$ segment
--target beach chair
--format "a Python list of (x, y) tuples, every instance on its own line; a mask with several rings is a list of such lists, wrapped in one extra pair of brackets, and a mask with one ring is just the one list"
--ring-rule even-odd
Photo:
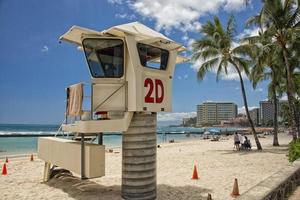
[(212, 141), (219, 141), (220, 139), (220, 137), (218, 136), (215, 137), (214, 135), (212, 139), (210, 140)]
[(252, 148), (250, 140), (248, 139), (244, 141), (245, 142), (241, 144), (241, 149), (244, 150), (251, 150), (251, 146)]

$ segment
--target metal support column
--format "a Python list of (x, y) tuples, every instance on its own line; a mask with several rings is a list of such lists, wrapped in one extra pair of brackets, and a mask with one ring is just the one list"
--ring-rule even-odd
[(86, 179), (85, 174), (85, 149), (84, 138), (84, 134), (81, 133), (81, 179)]
[(103, 145), (103, 133), (98, 133), (98, 143), (99, 145)]
[(123, 199), (130, 200), (152, 200), (156, 199), (156, 192), (157, 188), (156, 181), (156, 126), (157, 123), (156, 118), (156, 113), (135, 113), (132, 120), (130, 125), (127, 131), (123, 133), (122, 138), (122, 184), (121, 189)]

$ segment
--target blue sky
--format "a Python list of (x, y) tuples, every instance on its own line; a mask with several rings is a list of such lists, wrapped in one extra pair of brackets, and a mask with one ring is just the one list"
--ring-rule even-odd
[[(206, 21), (212, 19), (212, 15), (218, 15), (225, 23), (231, 13), (236, 17), (237, 37), (255, 32), (255, 28), (246, 28), (244, 24), (248, 17), (258, 12), (260, 8), (260, 1), (254, 1), (246, 8), (241, 0), (187, 0), (183, 1), (175, 0), (138, 0), (134, 1), (122, 0), (91, 0), (87, 1), (79, 0), (55, 0), (51, 1), (39, 0), (0, 0), (0, 41), (1, 45), (0, 64), (0, 123), (44, 123), (48, 124), (59, 123), (63, 120), (64, 114), (65, 86), (82, 81), (88, 82), (90, 77), (84, 57), (83, 52), (76, 50), (75, 46), (65, 43), (58, 44), (58, 38), (73, 25), (77, 25), (97, 30), (102, 30), (112, 26), (135, 21), (139, 21), (144, 24), (165, 34), (188, 47), (195, 38), (200, 38), (198, 30)], [(234, 101), (239, 107), (243, 106), (239, 84), (234, 73), (216, 82), (215, 73), (209, 73), (203, 82), (197, 82), (195, 67), (192, 63), (176, 65), (173, 86), (173, 115), (163, 114), (159, 115), (159, 119), (163, 121), (178, 119), (183, 116), (195, 115), (196, 105), (208, 100), (219, 101)], [(258, 106), (259, 101), (267, 98), (267, 83), (261, 83), (255, 91), (247, 80), (246, 85), (249, 102), (249, 106)]]

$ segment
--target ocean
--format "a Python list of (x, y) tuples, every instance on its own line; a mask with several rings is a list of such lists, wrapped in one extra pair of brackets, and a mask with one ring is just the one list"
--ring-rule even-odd
[[(38, 137), (49, 135), (53, 135), (54, 136), (59, 128), (59, 125), (40, 125), (6, 124), (0, 124), (0, 157), (8, 155), (22, 154), (35, 153), (37, 152), (37, 143)], [(167, 142), (172, 139), (176, 141), (181, 140), (185, 140), (193, 138), (198, 139), (204, 133), (205, 129), (200, 128), (184, 127), (157, 127), (157, 143), (159, 144), (165, 142)], [(122, 140), (122, 136), (120, 133), (112, 134), (105, 134), (104, 132), (103, 141), (104, 145), (109, 148), (114, 148), (121, 147)]]

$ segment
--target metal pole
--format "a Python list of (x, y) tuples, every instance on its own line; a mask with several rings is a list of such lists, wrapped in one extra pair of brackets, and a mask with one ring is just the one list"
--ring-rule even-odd
[(98, 143), (99, 145), (103, 145), (103, 133), (98, 133)]
[(84, 139), (84, 135), (85, 134), (81, 133), (81, 177), (82, 181), (84, 179), (86, 179), (85, 175), (84, 171), (85, 173), (85, 150), (84, 146), (85, 148)]

